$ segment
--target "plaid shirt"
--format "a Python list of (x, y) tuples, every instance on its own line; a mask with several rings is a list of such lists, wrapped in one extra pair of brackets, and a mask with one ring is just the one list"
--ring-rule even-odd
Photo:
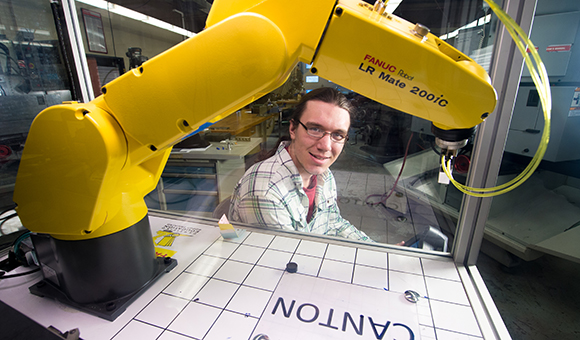
[(229, 214), (231, 220), (263, 226), (333, 236), (338, 236), (357, 240), (372, 241), (364, 232), (360, 231), (348, 221), (341, 217), (337, 203), (337, 192), (335, 180), (333, 174), (328, 170), (318, 176), (315, 199), (315, 208), (311, 221), (307, 223), (307, 216), (309, 204), (308, 198), (303, 189), (302, 179), (286, 148), (287, 142), (280, 145), (275, 155), (265, 161), (255, 164), (249, 169), (238, 183), (232, 196)]

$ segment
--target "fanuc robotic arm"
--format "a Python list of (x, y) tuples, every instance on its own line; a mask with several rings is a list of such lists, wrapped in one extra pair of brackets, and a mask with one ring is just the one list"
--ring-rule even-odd
[(135, 68), (103, 87), (103, 94), (88, 103), (66, 103), (48, 108), (38, 115), (31, 126), (19, 169), (14, 197), (18, 213), (25, 227), (34, 233), (46, 283), (74, 304), (111, 309), (111, 301), (134, 294), (155, 276), (159, 266), (151, 239), (144, 196), (155, 188), (173, 145), (222, 115), (230, 114), (282, 85), (299, 60), (312, 65), (311, 72), (381, 103), (433, 122), (435, 135), (450, 149), (456, 148), (495, 107), (496, 94), (484, 69), (472, 60), (432, 34), (421, 24), (416, 25), (384, 12), (383, 1), (374, 6), (354, 0), (285, 1), (281, 0), (214, 0), (204, 31)]

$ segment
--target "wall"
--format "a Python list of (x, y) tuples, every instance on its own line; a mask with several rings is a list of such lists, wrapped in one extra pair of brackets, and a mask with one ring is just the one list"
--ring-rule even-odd
[(91, 54), (116, 57), (123, 57), (125, 62), (125, 67), (129, 69), (129, 58), (125, 55), (129, 47), (140, 47), (144, 56), (151, 58), (177, 44), (183, 41), (183, 36), (136, 20), (125, 17), (97, 8), (81, 3), (77, 3), (77, 12), (81, 29), (86, 32), (81, 9), (84, 8), (101, 14), (107, 49), (107, 53), (96, 53), (88, 50), (86, 39), (86, 35), (83, 35), (85, 51), (87, 54)]

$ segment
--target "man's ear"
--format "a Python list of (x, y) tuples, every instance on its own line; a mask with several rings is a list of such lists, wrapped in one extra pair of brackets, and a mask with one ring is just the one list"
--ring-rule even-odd
[(295, 139), (295, 134), (297, 126), (298, 128), (298, 124), (296, 124), (294, 120), (290, 120), (289, 130), (290, 136), (292, 140)]

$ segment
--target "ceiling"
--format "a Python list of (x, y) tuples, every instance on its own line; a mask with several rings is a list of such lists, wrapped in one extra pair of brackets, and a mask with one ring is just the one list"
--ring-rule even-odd
[[(403, 0), (394, 13), (394, 14), (413, 23), (420, 23), (430, 28), (432, 33), (439, 36), (452, 31), (473, 21), (483, 15), (483, 0)], [(180, 27), (182, 27), (182, 15), (174, 10), (184, 13), (184, 23), (187, 30), (198, 33), (204, 28), (206, 19), (213, 0), (109, 0), (109, 1)], [(375, 0), (363, 0), (372, 4)]]
[[(163, 21), (196, 33), (200, 32), (205, 26), (206, 19), (213, 0), (205, 1), (207, 0), (108, 0), (108, 1)], [(182, 16), (179, 12), (183, 13), (183, 23)]]
[[(451, 32), (479, 18), (484, 15), (483, 8), (483, 0), (404, 0), (393, 13), (394, 14), (412, 23), (420, 23), (428, 27), (434, 35), (440, 36), (448, 32)], [(375, 0), (364, 0), (372, 4)]]

